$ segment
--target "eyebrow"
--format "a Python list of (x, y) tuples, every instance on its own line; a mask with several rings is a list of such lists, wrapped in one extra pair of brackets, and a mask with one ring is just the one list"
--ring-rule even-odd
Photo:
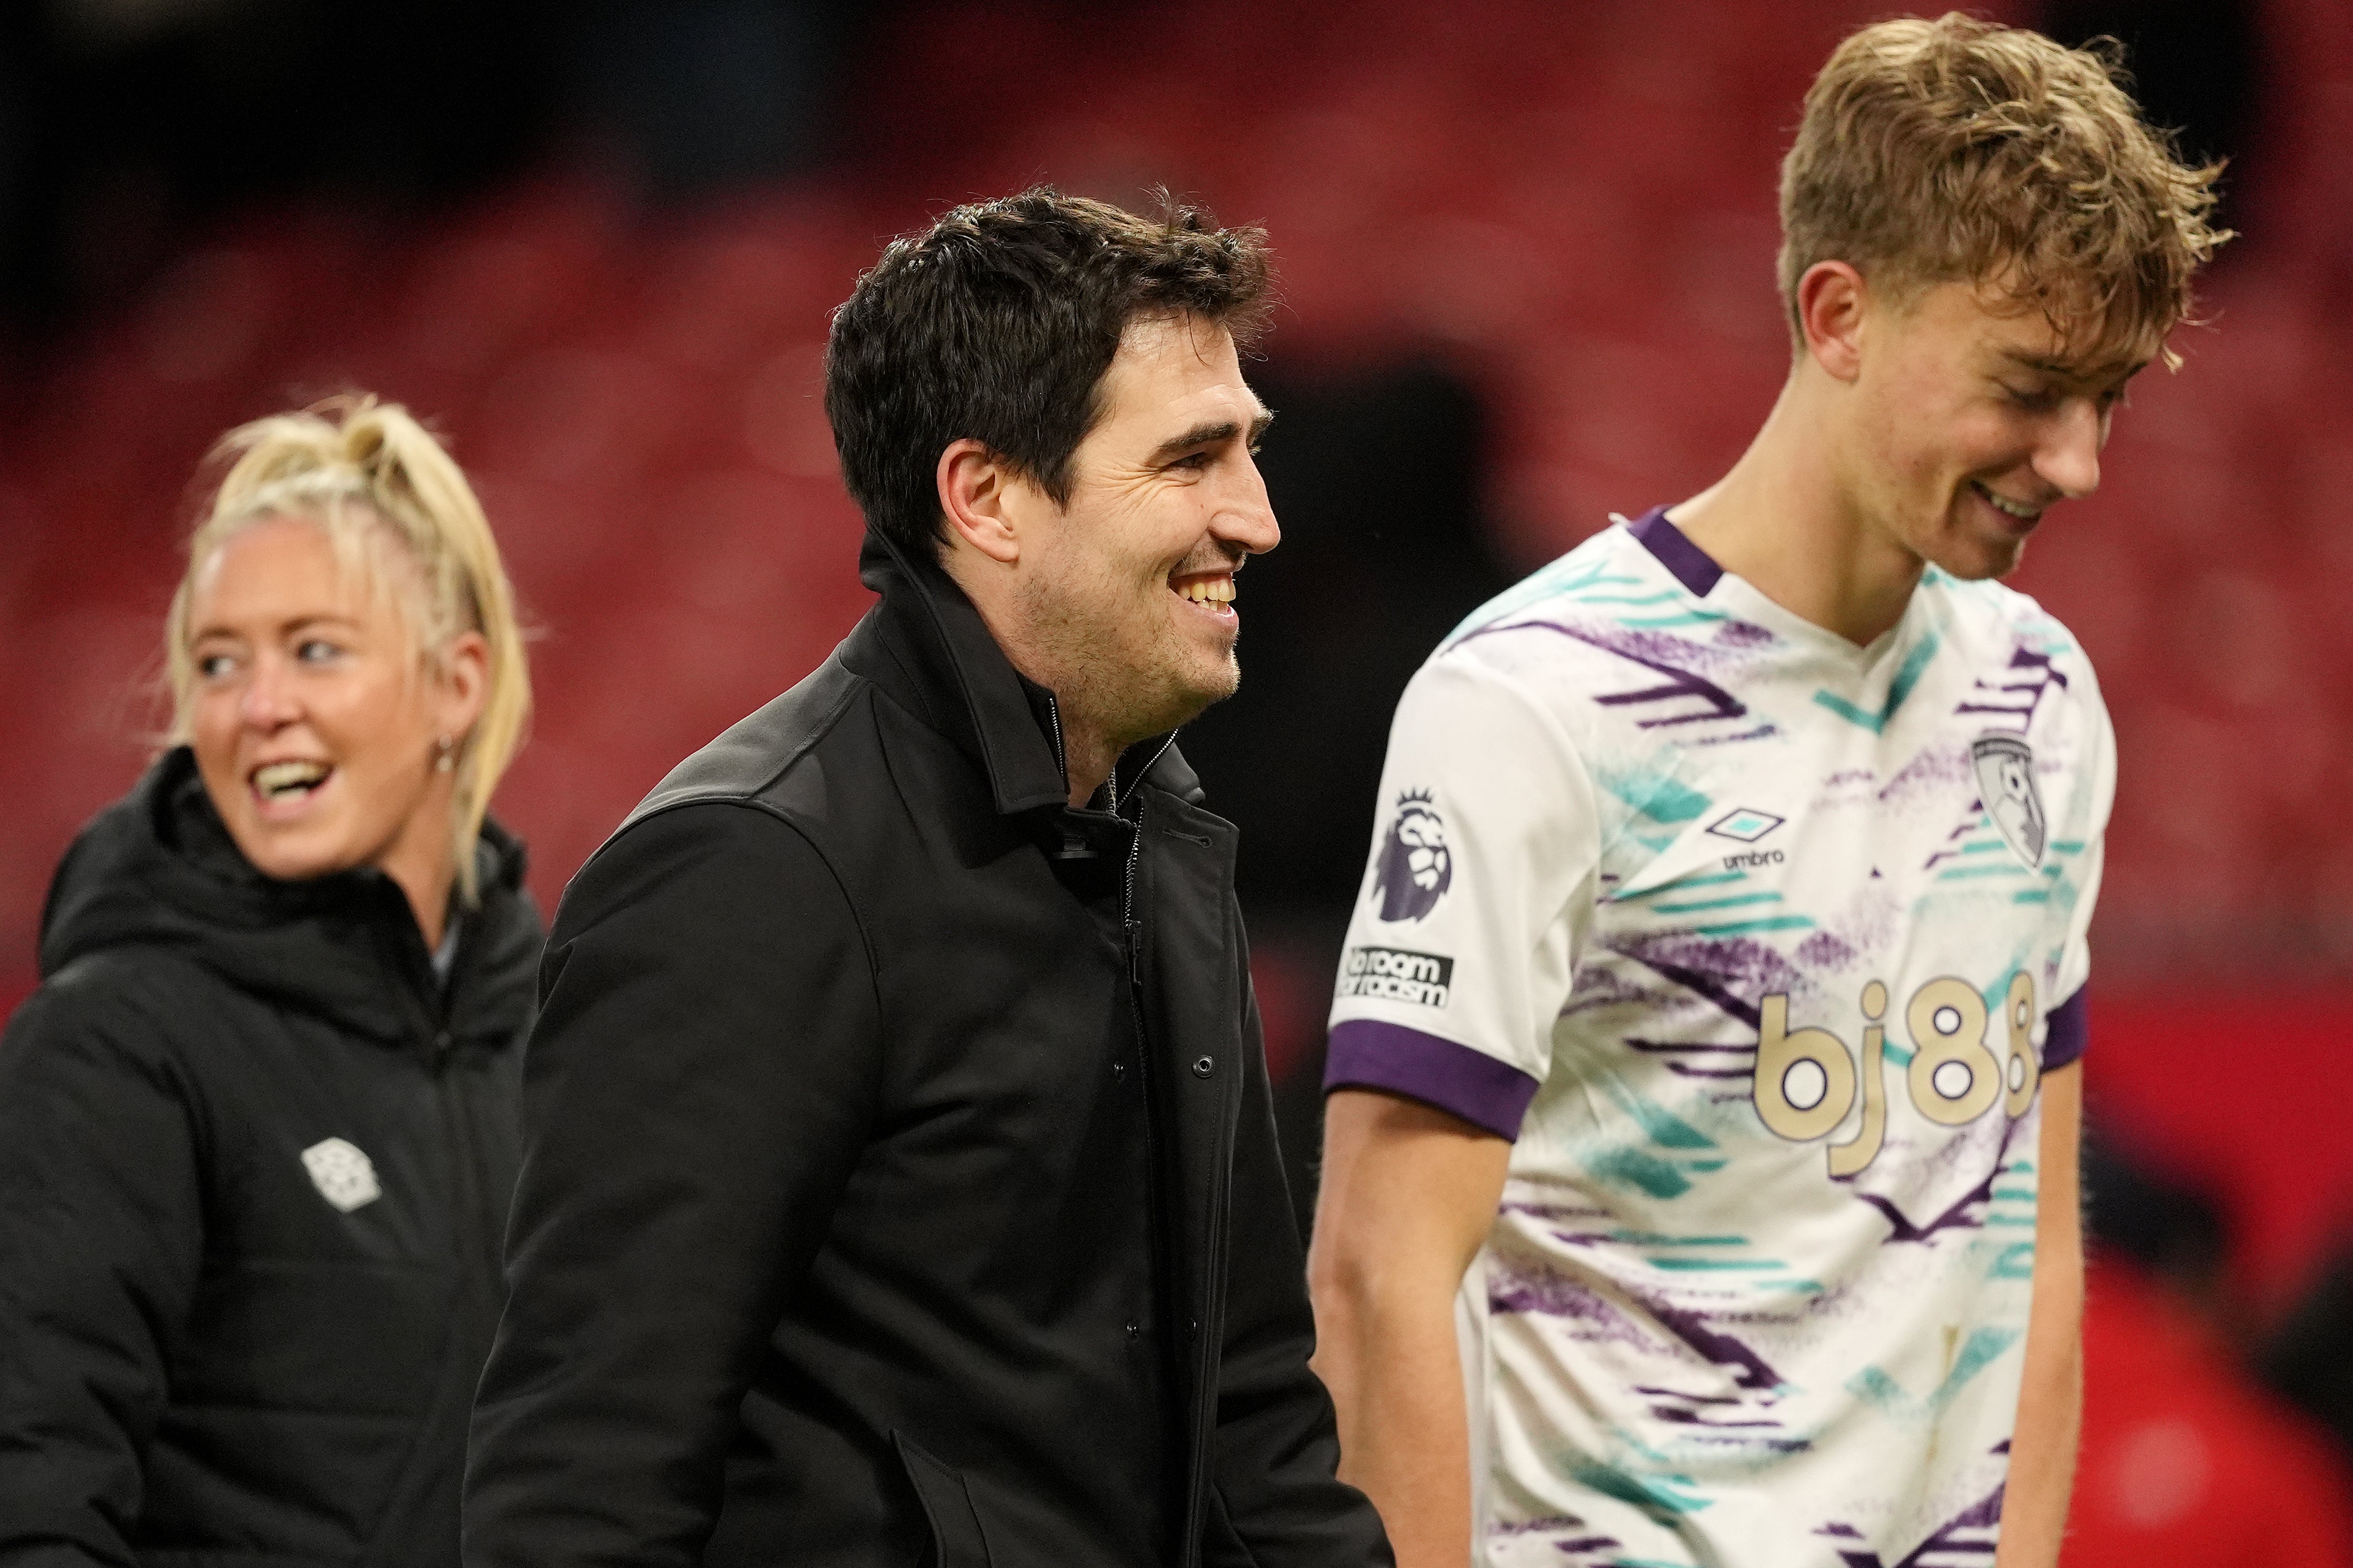
[(2042, 356), (2006, 349), (2000, 351), (2004, 358), (2022, 368), (2042, 374), (2093, 384), (2121, 379), (2129, 379), (2147, 367), (2150, 361), (2121, 362), (2089, 367), (2077, 366)]
[[(1173, 458), (1194, 448), (1229, 442), (1242, 433), (1241, 426), (1231, 420), (1202, 424), (1161, 443), (1151, 455), (1152, 462)], [(1250, 424), (1248, 434), (1253, 446), (1275, 418), (1271, 411), (1261, 409)]]
[[(285, 637), (319, 627), (356, 628), (359, 624), (354, 618), (335, 613), (304, 615), (281, 624), (274, 629), (275, 636)], [(189, 635), (190, 647), (209, 637), (243, 638), (243, 632), (227, 626), (214, 625), (197, 628)]]

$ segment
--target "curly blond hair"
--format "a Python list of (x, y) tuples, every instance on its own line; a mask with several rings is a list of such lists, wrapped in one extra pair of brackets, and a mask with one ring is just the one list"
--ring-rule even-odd
[(345, 571), (400, 602), (421, 669), (432, 669), (453, 636), (479, 631), (488, 646), (482, 712), (455, 750), (450, 847), (460, 899), (470, 907), (478, 897), (474, 849), (492, 791), (523, 739), (531, 706), (529, 676), (512, 592), (484, 511), (461, 470), (433, 436), (401, 406), (354, 395), (248, 423), (224, 436), (212, 457), (229, 465), (206, 512), (188, 539), (188, 564), (168, 611), (165, 632), (166, 673), (174, 709), (174, 740), (185, 741), (190, 731), (196, 674), (189, 644), (195, 583), (207, 562), (238, 531), (269, 517), (310, 519), (324, 529)]
[(2161, 353), (2169, 367), (2179, 361), (2163, 342), (2175, 324), (2193, 319), (2193, 276), (2232, 235), (2211, 222), (2221, 163), (2186, 164), (2168, 132), (2149, 127), (2131, 96), (2113, 39), (2069, 49), (2041, 35), (1952, 13), (1932, 21), (1907, 17), (1862, 26), (1839, 45), (1808, 92), (1799, 133), (1781, 167), (1778, 284), (1797, 331), (1796, 285), (1810, 268), (1824, 260), (1844, 260), (1901, 300), (1939, 282), (1975, 282), (2046, 314), (2070, 357), (2098, 364), (2137, 362)]

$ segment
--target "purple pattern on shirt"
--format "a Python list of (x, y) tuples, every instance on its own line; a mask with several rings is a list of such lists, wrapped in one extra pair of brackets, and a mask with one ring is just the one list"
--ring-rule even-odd
[(1760, 1026), (1760, 1012), (1753, 998), (1802, 987), (1806, 977), (1771, 946), (1746, 938), (1717, 939), (1684, 932), (1661, 931), (1630, 935), (1610, 948), (1709, 1001), (1751, 1029)]
[(1589, 645), (1665, 677), (1665, 684), (1594, 696), (1592, 701), (1607, 707), (1696, 699), (1707, 704), (1707, 710), (1636, 719), (1637, 728), (1647, 729), (1745, 717), (1748, 708), (1719, 686), (1675, 660), (1723, 662), (1724, 656), (1689, 639), (1663, 633), (1629, 631), (1611, 625), (1584, 625), (1548, 620), (1513, 621), (1467, 633), (1461, 640), (1527, 630), (1547, 630)]
[(1799, 963), (1815, 973), (1842, 971), (1861, 956), (1857, 950), (1841, 936), (1828, 930), (1817, 930), (1805, 938), (1797, 947), (1794, 956)]
[(1618, 1560), (1623, 1545), (1616, 1537), (1596, 1532), (1579, 1515), (1561, 1514), (1518, 1523), (1492, 1523), (1488, 1527), (1489, 1539), (1503, 1541), (1524, 1536), (1559, 1536), (1546, 1543), (1564, 1558), (1564, 1568), (1608, 1568)]
[(1748, 1081), (1753, 1076), (1757, 1046), (1662, 1041), (1629, 1037), (1623, 1041), (1630, 1048), (1642, 1055), (1664, 1058), (1662, 1065), (1677, 1077)]
[(1783, 1379), (1755, 1351), (1736, 1337), (1711, 1329), (1701, 1312), (1673, 1306), (1659, 1296), (1630, 1292), (1652, 1318), (1706, 1361), (1732, 1371), (1736, 1386), (1757, 1392), (1771, 1392), (1782, 1386)]
[(1534, 1078), (1490, 1056), (1453, 1041), (1379, 1019), (1349, 1019), (1331, 1029), (1324, 1086), (1326, 1092), (1344, 1087), (1376, 1089), (1401, 1094), (1447, 1111), (1508, 1140), (1514, 1140), (1539, 1085)]
[[(1783, 1423), (1772, 1418), (1739, 1419), (1728, 1417), (1755, 1411), (1749, 1402), (1739, 1397), (1692, 1394), (1669, 1388), (1636, 1384), (1632, 1390), (1650, 1398), (1649, 1414), (1655, 1419), (1673, 1425), (1713, 1431), (1781, 1430)], [(1785, 1452), (1811, 1446), (1800, 1440), (1793, 1444), (1778, 1445)], [(1726, 1418), (1710, 1418), (1720, 1413)]]
[(2056, 668), (2050, 655), (2019, 646), (2014, 647), (2009, 669), (2026, 672), (2021, 678), (1990, 686), (1981, 679), (1973, 682), (1972, 699), (1957, 704), (1955, 712), (1982, 714), (2012, 721), (2018, 733), (2026, 734), (2043, 694), (2053, 683), (2064, 690), (2070, 686), (2064, 674)]
[[(1885, 1245), (1908, 1244), (1934, 1245), (1938, 1236), (1948, 1231), (1983, 1231), (1995, 1184), (2014, 1171), (2008, 1155), (2021, 1123), (2004, 1117), (1989, 1173), (1938, 1215), (1915, 1224), (1888, 1197), (1859, 1189), (1853, 1176), (1833, 1177), (1834, 1181), (1850, 1185), (1855, 1198), (1878, 1210), (1888, 1220), (1891, 1230)], [(1948, 1143), (1930, 1159), (1932, 1166), (1947, 1171), (1967, 1158), (1971, 1140), (1964, 1139)]]
[(1912, 1243), (1924, 1244), (1932, 1243), (1939, 1234), (1948, 1230), (1983, 1230), (1983, 1215), (1969, 1212), (1991, 1202), (1991, 1188), (2003, 1169), (1998, 1165), (1987, 1177), (1937, 1215), (1917, 1225), (1908, 1218), (1893, 1200), (1880, 1194), (1858, 1190), (1854, 1195), (1862, 1202), (1878, 1210), (1888, 1221), (1892, 1231), (1886, 1239), (1889, 1244)]
[(1686, 639), (1653, 633), (1635, 633), (1547, 622), (1525, 623), (1544, 626), (1664, 676), (1666, 683), (1621, 692), (1597, 694), (1592, 700), (1601, 707), (1654, 703), (1693, 698), (1707, 703), (1709, 710), (1636, 719), (1637, 728), (1651, 729), (1746, 716), (1748, 708), (1719, 686), (1686, 668), (1669, 661), (1668, 655), (1698, 647)]
[[(2007, 1486), (1997, 1486), (1991, 1493), (1942, 1525), (1892, 1568), (1945, 1568), (1956, 1559), (1992, 1561)], [(1836, 1547), (1843, 1568), (1891, 1568), (1876, 1551)], [(1862, 1532), (1842, 1522), (1818, 1527), (1813, 1533), (1837, 1541), (1862, 1541)]]
[[(1975, 765), (1968, 744), (1957, 742), (1948, 745), (1926, 747), (1897, 771), (1877, 793), (1882, 805), (1897, 805), (1923, 795), (1933, 795), (1957, 782), (1974, 782)], [(1974, 803), (1968, 819), (1974, 828), (1983, 803)]]
[(1490, 1312), (1546, 1317), (1574, 1326), (1571, 1336), (1585, 1341), (1621, 1344), (1646, 1351), (1655, 1346), (1657, 1336), (1651, 1326), (1637, 1320), (1615, 1301), (1581, 1280), (1551, 1269), (1518, 1251), (1509, 1255), (1491, 1254), (1485, 1275)]

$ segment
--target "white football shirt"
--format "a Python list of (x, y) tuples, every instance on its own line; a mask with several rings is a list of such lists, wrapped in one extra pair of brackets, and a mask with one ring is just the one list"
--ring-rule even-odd
[(1714, 563), (1659, 511), (1606, 531), (1471, 616), (1413, 678), (1394, 719), (1373, 851), (1343, 953), (1325, 1082), (1412, 1095), (1514, 1141), (1503, 1205), (1460, 1300), (1482, 1560), (1508, 1568), (1887, 1568), (1990, 1563), (2016, 1409), (2034, 1254), (2039, 1075), (2082, 1054), (2086, 942), (2113, 784), (2113, 738), (2088, 661), (2063, 627), (2023, 595), (1929, 570), (1896, 627), (1862, 649), (1791, 614)]

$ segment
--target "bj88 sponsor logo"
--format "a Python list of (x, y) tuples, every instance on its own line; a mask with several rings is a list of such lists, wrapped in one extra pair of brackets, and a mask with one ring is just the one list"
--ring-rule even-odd
[[(1941, 1126), (1964, 1126), (2000, 1106), (2014, 1120), (2031, 1108), (2039, 1081), (2040, 1062), (2031, 1034), (2037, 1013), (2034, 980), (2022, 971), (2011, 979), (1997, 1009), (1967, 980), (1942, 976), (1920, 985), (1903, 1007), (1899, 1022), (1912, 1047), (1904, 1071), (1904, 1089), (1920, 1116)], [(1859, 1058), (1838, 1035), (1818, 1026), (1789, 1029), (1786, 992), (1762, 998), (1752, 1100), (1768, 1130), (1785, 1140), (1808, 1142), (1829, 1137), (1861, 1102), (1863, 1115), (1854, 1137), (1826, 1148), (1828, 1170), (1832, 1176), (1852, 1175), (1872, 1163), (1885, 1140), (1889, 1088), (1886, 1070), (1889, 992), (1875, 979), (1864, 986), (1860, 1000), (1864, 1021)]]

